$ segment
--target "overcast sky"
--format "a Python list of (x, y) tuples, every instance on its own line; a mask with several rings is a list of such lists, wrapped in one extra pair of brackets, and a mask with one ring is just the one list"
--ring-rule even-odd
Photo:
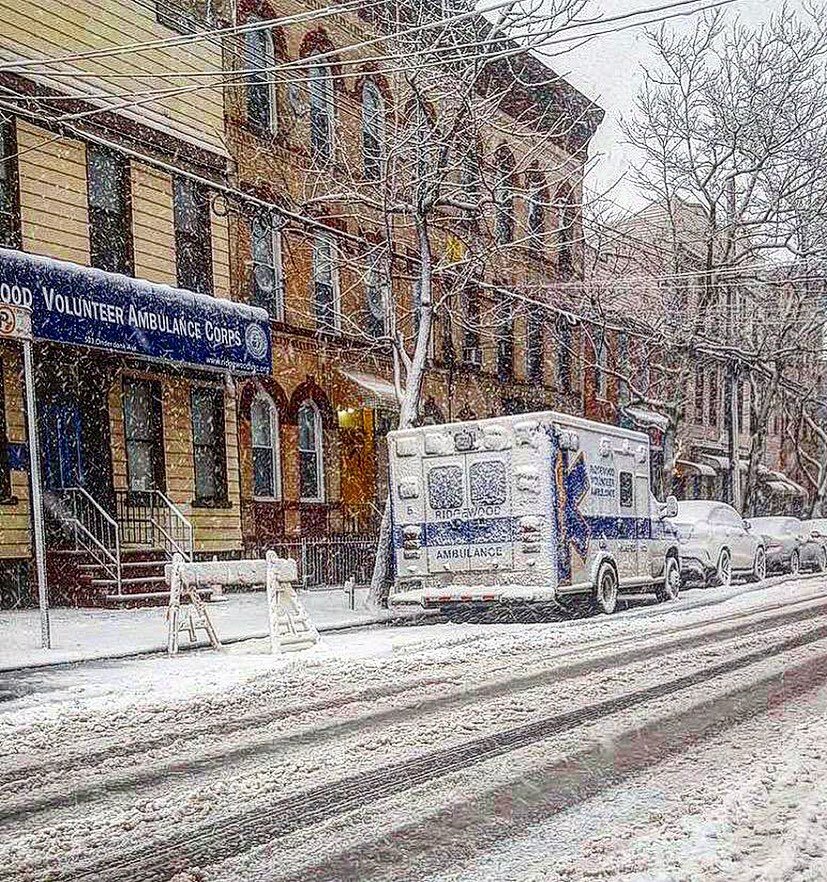
[[(619, 180), (619, 184), (611, 193), (613, 199), (630, 207), (638, 205), (633, 188), (623, 177), (629, 168), (630, 150), (622, 143), (621, 118), (630, 114), (641, 79), (640, 65), (652, 59), (644, 28), (635, 28), (611, 35), (599, 37), (584, 47), (548, 61), (556, 71), (605, 109), (606, 117), (592, 143), (592, 156), (600, 157), (588, 183), (601, 192)], [(783, 0), (735, 0), (727, 14), (731, 19), (738, 15), (746, 22), (759, 23), (781, 7)], [(608, 16), (664, 5), (668, 0), (589, 0), (595, 12), (602, 11)], [(689, 19), (674, 19), (675, 27), (685, 27)], [(790, 0), (789, 5), (796, 7), (800, 3)], [(699, 7), (707, 4), (703, 0), (698, 0)]]

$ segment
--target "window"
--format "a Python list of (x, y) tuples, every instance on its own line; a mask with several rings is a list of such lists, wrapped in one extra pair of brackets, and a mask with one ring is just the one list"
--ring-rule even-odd
[[(255, 129), (261, 132), (273, 132), (276, 128), (276, 100), (274, 78), (275, 55), (272, 35), (267, 29), (261, 29), (246, 31), (243, 36), (244, 44), (244, 61), (247, 72), (246, 101), (247, 121)], [(252, 20), (248, 24), (255, 24), (257, 20)]]
[(260, 396), (255, 398), (251, 406), (251, 433), (253, 468), (253, 496), (260, 498), (280, 498), (279, 430), (278, 412), (274, 404), (268, 397)]
[(11, 498), (12, 494), (7, 430), (5, 412), (5, 390), (3, 361), (0, 359), (0, 500), (7, 500)]
[(595, 344), (595, 364), (594, 371), (595, 393), (599, 399), (606, 400), (608, 396), (608, 345), (606, 339), (602, 338)]
[(20, 225), (17, 149), (15, 127), (13, 119), (7, 119), (0, 116), (0, 246), (18, 248), (22, 247)]
[(179, 287), (199, 293), (212, 294), (213, 281), (212, 276), (212, 252), (209, 197), (207, 191), (198, 184), (188, 178), (176, 177), (174, 181), (174, 215), (176, 250), (177, 282)]
[(542, 382), (543, 376), (543, 349), (542, 316), (540, 307), (532, 305), (529, 308), (526, 320), (526, 377), (529, 382), (538, 383)]
[(189, 34), (202, 29), (211, 23), (214, 0), (156, 0), (156, 15), (158, 22), (180, 33)]
[(464, 318), (463, 339), (462, 359), (465, 364), (474, 367), (480, 367), (482, 363), (482, 355), (479, 330), (480, 326), (479, 294), (476, 288), (468, 288), (462, 294)]
[(311, 154), (314, 159), (321, 161), (330, 160), (332, 153), (333, 127), (333, 89), (329, 66), (322, 59), (310, 63), (308, 74), (309, 78), (310, 137)]
[(542, 240), (545, 233), (545, 186), (541, 176), (535, 173), (530, 180), (531, 188), (527, 200), (527, 226), (531, 247), (536, 251), (541, 251), (543, 244)]
[(514, 201), (512, 175), (513, 171), (513, 162), (507, 152), (499, 152), (496, 161), (494, 191), (495, 216), (494, 237), (497, 244), (506, 244), (512, 242), (514, 238)]
[(487, 506), (500, 506), (505, 504), (507, 495), (505, 463), (497, 461), (474, 462), (470, 467), (469, 472), (470, 497), (472, 505)]
[(557, 371), (557, 379), (559, 388), (563, 391), (567, 392), (571, 390), (572, 384), (572, 336), (571, 327), (567, 319), (561, 315), (557, 321), (558, 348)]
[(702, 366), (697, 365), (695, 370), (694, 399), (695, 424), (699, 425), (703, 425), (704, 421), (705, 390), (705, 374)]
[(300, 500), (305, 501), (323, 501), (324, 495), (322, 445), (322, 428), (320, 414), (316, 404), (310, 400), (305, 400), (300, 407), (298, 415), (298, 437), (300, 476)]
[(384, 114), (384, 102), (378, 86), (374, 80), (368, 79), (363, 83), (362, 98), (362, 142), (364, 177), (369, 180), (378, 180), (382, 177), (383, 149), (385, 133)]
[(630, 372), (630, 362), (629, 339), (627, 334), (623, 333), (619, 333), (617, 339), (617, 352), (618, 372), (620, 375), (618, 382), (618, 400), (621, 405), (628, 405), (630, 400), (630, 391), (628, 379)]
[(380, 337), (386, 334), (386, 314), (389, 297), (389, 290), (390, 282), (382, 261), (377, 254), (370, 258), (366, 276), (366, 332), (374, 337)]
[(619, 474), (619, 503), (621, 508), (632, 508), (634, 505), (634, 482), (632, 473), (621, 471)]
[(128, 160), (112, 152), (90, 144), (87, 147), (87, 178), (89, 211), (90, 259), (92, 266), (105, 271), (133, 275), (133, 257), (130, 188), (130, 169)]
[(718, 372), (716, 368), (709, 371), (708, 382), (708, 425), (717, 427), (718, 423), (718, 407), (719, 403)]
[(748, 427), (745, 427), (744, 423), (745, 415), (745, 384), (743, 379), (738, 379), (737, 384), (737, 432), (740, 433), (748, 431)]
[(191, 403), (195, 482), (195, 501), (203, 504), (222, 505), (227, 504), (227, 479), (226, 468), (224, 398), (222, 389), (210, 387), (195, 387), (192, 391)]
[(432, 468), (428, 475), (428, 483), (429, 503), (432, 510), (449, 510), (461, 508), (463, 504), (463, 473), (461, 468), (456, 465)]
[[(460, 180), (462, 192), (462, 198), (473, 206), (478, 206), (480, 198), (480, 178), (479, 157), (477, 151), (474, 147), (469, 147), (463, 155), (460, 173)], [(473, 219), (477, 213), (477, 208), (465, 210), (466, 219)]]
[(265, 215), (250, 219), (252, 268), (252, 280), (251, 301), (255, 305), (265, 308), (275, 321), (284, 321), (284, 298), (280, 222), (276, 215)]
[(165, 471), (162, 417), (162, 394), (160, 382), (128, 377), (123, 379), (123, 407), (128, 489), (133, 492), (165, 490)]
[(338, 281), (337, 270), (334, 261), (334, 242), (328, 235), (318, 235), (314, 241), (313, 252), (313, 292), (317, 326), (321, 330), (329, 332), (338, 332), (340, 325)]
[(557, 200), (560, 205), (560, 226), (558, 232), (558, 268), (561, 275), (568, 276), (572, 274), (574, 267), (574, 250), (576, 234), (576, 208), (573, 201), (573, 194), (568, 188), (564, 188), (558, 195)]
[(501, 310), (498, 329), (497, 350), (497, 373), (500, 381), (507, 381), (513, 378), (514, 366), (514, 319), (510, 309), (506, 307)]

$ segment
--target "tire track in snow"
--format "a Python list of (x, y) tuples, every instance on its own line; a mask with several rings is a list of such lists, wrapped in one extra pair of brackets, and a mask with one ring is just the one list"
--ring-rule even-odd
[[(576, 651), (601, 651), (629, 645), (634, 647), (628, 651), (596, 656), (527, 675), (486, 683), (470, 688), (459, 678), (468, 674), (469, 664), (458, 663), (456, 673), (366, 689), (340, 696), (296, 706), (275, 708), (221, 720), (174, 728), (169, 731), (149, 734), (142, 728), (133, 742), (114, 742), (99, 750), (90, 747), (53, 757), (42, 763), (0, 757), (0, 777), (5, 787), (17, 783), (28, 788), (32, 780), (62, 771), (71, 772), (113, 760), (123, 760), (172, 746), (178, 749), (189, 740), (237, 734), (294, 718), (344, 709), (350, 706), (400, 697), (410, 693), (415, 700), (410, 706), (396, 707), (343, 722), (333, 722), (300, 734), (284, 736), (268, 742), (273, 745), (306, 744), (348, 733), (361, 726), (392, 719), (402, 721), (411, 713), (415, 716), (453, 704), (457, 706), (547, 683), (550, 677), (565, 679), (581, 676), (606, 667), (618, 667), (630, 661), (645, 660), (753, 631), (757, 633), (779, 625), (805, 620), (815, 613), (827, 612), (827, 604), (816, 605), (816, 601), (827, 598), (827, 594), (818, 594), (793, 602), (786, 602), (673, 627), (648, 636), (638, 634), (578, 645)], [(641, 640), (660, 640), (690, 631), (703, 631), (725, 623), (755, 619), (754, 627), (740, 626), (669, 641), (641, 646)], [(415, 694), (421, 690), (457, 686), (457, 692), (419, 700)], [(472, 662), (488, 676), (513, 669), (513, 664), (486, 668), (484, 660)], [(544, 660), (550, 662), (566, 659), (575, 649), (569, 648)], [(0, 810), (0, 823), (20, 813), (3, 806)], [(219, 755), (218, 760), (238, 759), (246, 754), (242, 752)], [(170, 766), (172, 771), (187, 771), (184, 767)], [(779, 616), (766, 615), (781, 609)]]
[[(361, 730), (421, 719), (425, 715), (445, 709), (455, 710), (487, 699), (511, 695), (556, 681), (564, 681), (669, 655), (677, 652), (710, 646), (746, 635), (752, 636), (827, 614), (827, 604), (811, 604), (801, 609), (794, 609), (775, 616), (736, 615), (729, 618), (749, 618), (746, 622), (726, 628), (608, 655), (601, 655), (560, 667), (486, 684), (447, 695), (415, 700), (411, 703), (285, 735), (254, 737), (243, 744), (211, 746), (200, 755), (180, 760), (161, 758), (142, 766), (89, 777), (85, 772), (94, 770), (101, 760), (95, 756), (74, 757), (72, 766), (62, 762), (27, 773), (23, 782), (24, 792), (15, 800), (5, 785), (6, 796), (0, 810), (0, 823), (8, 823), (39, 812), (105, 797), (160, 783), (169, 778), (209, 772), (248, 758), (278, 753), (293, 747), (306, 747), (357, 733)], [(47, 773), (58, 777), (53, 785), (33, 790), (33, 783)], [(82, 783), (74, 786), (64, 774), (71, 770)], [(401, 686), (392, 693), (401, 696), (412, 689)], [(181, 753), (188, 754), (182, 739), (175, 744)], [(435, 679), (428, 683), (455, 682)], [(243, 728), (254, 729), (258, 723)]]
[[(666, 697), (827, 638), (827, 626), (823, 625), (737, 658), (639, 690), (457, 745), (335, 781), (291, 797), (275, 800), (229, 818), (174, 833), (164, 841), (154, 841), (116, 855), (102, 855), (78, 866), (48, 868), (48, 878), (57, 882), (80, 880), (103, 882), (128, 879), (132, 882), (167, 882), (173, 874), (189, 868), (213, 864), (290, 833), (449, 774), (489, 760), (600, 719)], [(827, 669), (827, 656), (820, 656), (819, 662)], [(1, 871), (0, 878), (10, 878)], [(752, 684), (745, 691), (755, 690)]]

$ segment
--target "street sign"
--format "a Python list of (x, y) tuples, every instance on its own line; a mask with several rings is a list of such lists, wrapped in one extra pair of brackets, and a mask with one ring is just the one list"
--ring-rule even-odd
[(0, 338), (23, 340), (31, 340), (32, 332), (31, 310), (25, 307), (11, 304), (0, 303)]

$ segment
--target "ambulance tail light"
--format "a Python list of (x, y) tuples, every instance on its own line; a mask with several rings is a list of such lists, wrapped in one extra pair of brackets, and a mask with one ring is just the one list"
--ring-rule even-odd
[(528, 516), (520, 519), (519, 533), (519, 537), (522, 544), (522, 549), (524, 553), (539, 553), (541, 549), (542, 531), (542, 518), (538, 517)]
[(417, 525), (407, 525), (402, 528), (402, 545), (405, 558), (415, 558), (419, 556), (421, 545), (421, 528)]

